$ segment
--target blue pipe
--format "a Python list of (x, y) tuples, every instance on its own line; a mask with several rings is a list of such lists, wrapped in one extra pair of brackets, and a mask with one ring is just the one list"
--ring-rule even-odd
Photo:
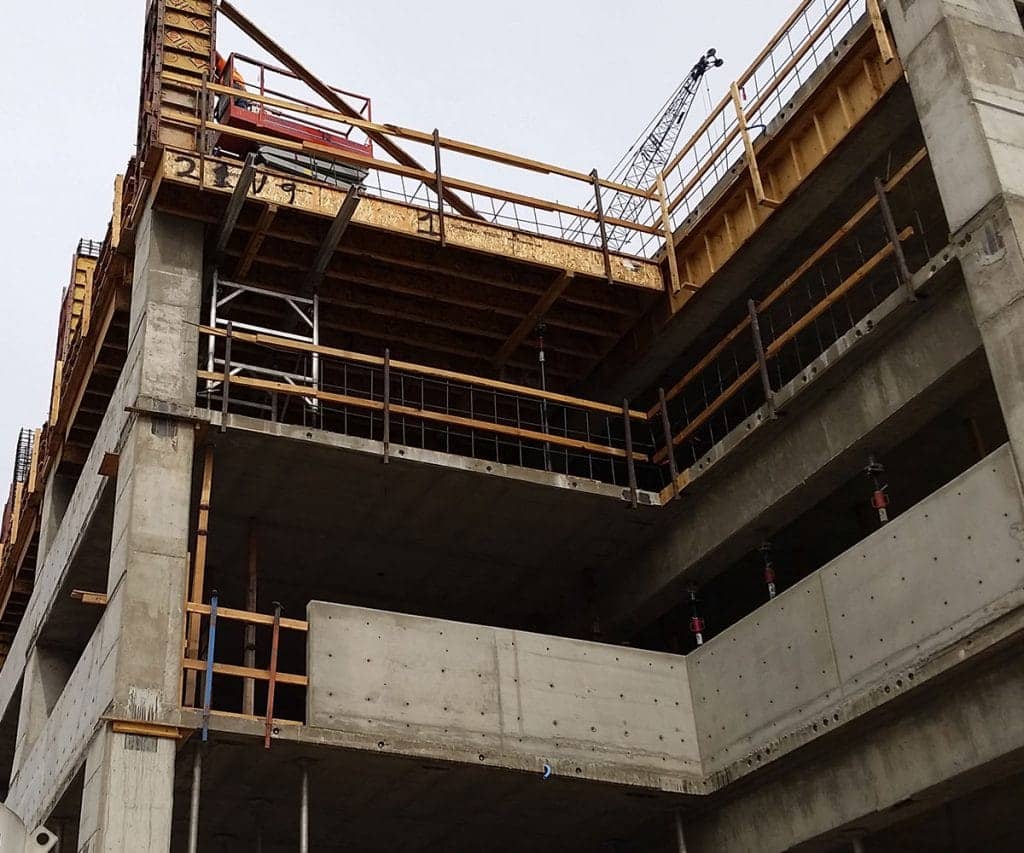
[(218, 601), (218, 593), (214, 591), (211, 597), (205, 684), (204, 689), (202, 740), (204, 742), (208, 741), (212, 694), (212, 685), (213, 681)]

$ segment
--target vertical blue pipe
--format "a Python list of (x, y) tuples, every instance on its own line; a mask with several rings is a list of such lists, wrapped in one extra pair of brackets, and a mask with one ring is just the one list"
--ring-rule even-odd
[(204, 691), (202, 741), (208, 741), (214, 667), (218, 595), (215, 590), (211, 596), (206, 672)]

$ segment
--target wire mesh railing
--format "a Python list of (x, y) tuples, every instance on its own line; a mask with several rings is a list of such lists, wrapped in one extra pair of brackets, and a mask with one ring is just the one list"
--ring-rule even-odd
[[(874, 0), (804, 0), (766, 47), (735, 82), (740, 104), (735, 103), (731, 90), (718, 104), (687, 142), (676, 154), (662, 173), (671, 228), (677, 229), (696, 213), (718, 185), (746, 155), (741, 123), (750, 131), (763, 130), (785, 109), (788, 102), (836, 48)], [(661, 243), (639, 233), (627, 249), (634, 254), (649, 258), (661, 249)], [(651, 225), (660, 223), (660, 210), (649, 210), (645, 223)]]
[(226, 329), (202, 327), (199, 333), (219, 342), (212, 360), (215, 368), (199, 371), (201, 401), (226, 413), (252, 414), (278, 422), (299, 424), (382, 443), (385, 459), (412, 449), (457, 455), (499, 465), (533, 469), (621, 486), (635, 498), (637, 490), (661, 488), (661, 475), (651, 461), (656, 445), (645, 412), (575, 397), (393, 359), (387, 352), (381, 357)]
[(815, 360), (851, 331), (863, 334), (859, 324), (898, 291), (910, 289), (910, 268), (918, 268), (929, 259), (933, 244), (947, 228), (942, 215), (922, 215), (917, 205), (929, 199), (916, 199), (913, 182), (903, 180), (925, 160), (922, 149), (828, 240), (775, 287), (755, 301), (751, 300), (731, 331), (686, 368), (682, 376), (647, 414), (662, 418), (673, 441), (656, 452), (653, 459), (675, 471), (697, 465), (710, 450), (739, 428), (752, 429), (751, 415), (773, 415), (774, 395), (795, 380), (811, 381), (807, 371), (816, 372)]

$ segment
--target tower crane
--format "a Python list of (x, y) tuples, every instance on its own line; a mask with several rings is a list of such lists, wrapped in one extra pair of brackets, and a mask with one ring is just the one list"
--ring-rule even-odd
[[(611, 172), (609, 180), (632, 187), (647, 188), (670, 161), (683, 126), (692, 106), (701, 80), (711, 67), (721, 67), (724, 63), (713, 47), (702, 55), (669, 99), (664, 108), (650, 123)], [(603, 204), (605, 217), (637, 222), (646, 202), (642, 197), (615, 190)], [(634, 232), (620, 226), (607, 229), (608, 246), (612, 250), (621, 250)], [(589, 205), (591, 210), (596, 210), (596, 200)]]

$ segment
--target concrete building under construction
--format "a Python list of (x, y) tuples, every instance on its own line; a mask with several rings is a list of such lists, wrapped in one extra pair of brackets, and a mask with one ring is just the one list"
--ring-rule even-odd
[[(65, 851), (689, 851), (1018, 851), (1024, 838), (1024, 161), (1024, 5), (1007, 0), (803, 0), (747, 69), (715, 71), (722, 99), (649, 183), (635, 184), (373, 119), (369, 99), (328, 86), (228, 0), (148, 0), (136, 155), (116, 182), (104, 239), (78, 243), (61, 312), (50, 409), (42, 428), (22, 431), (0, 538), (0, 706), (4, 801), (29, 826), (46, 825)], [(231, 20), (261, 59), (217, 49), (217, 17)]]

